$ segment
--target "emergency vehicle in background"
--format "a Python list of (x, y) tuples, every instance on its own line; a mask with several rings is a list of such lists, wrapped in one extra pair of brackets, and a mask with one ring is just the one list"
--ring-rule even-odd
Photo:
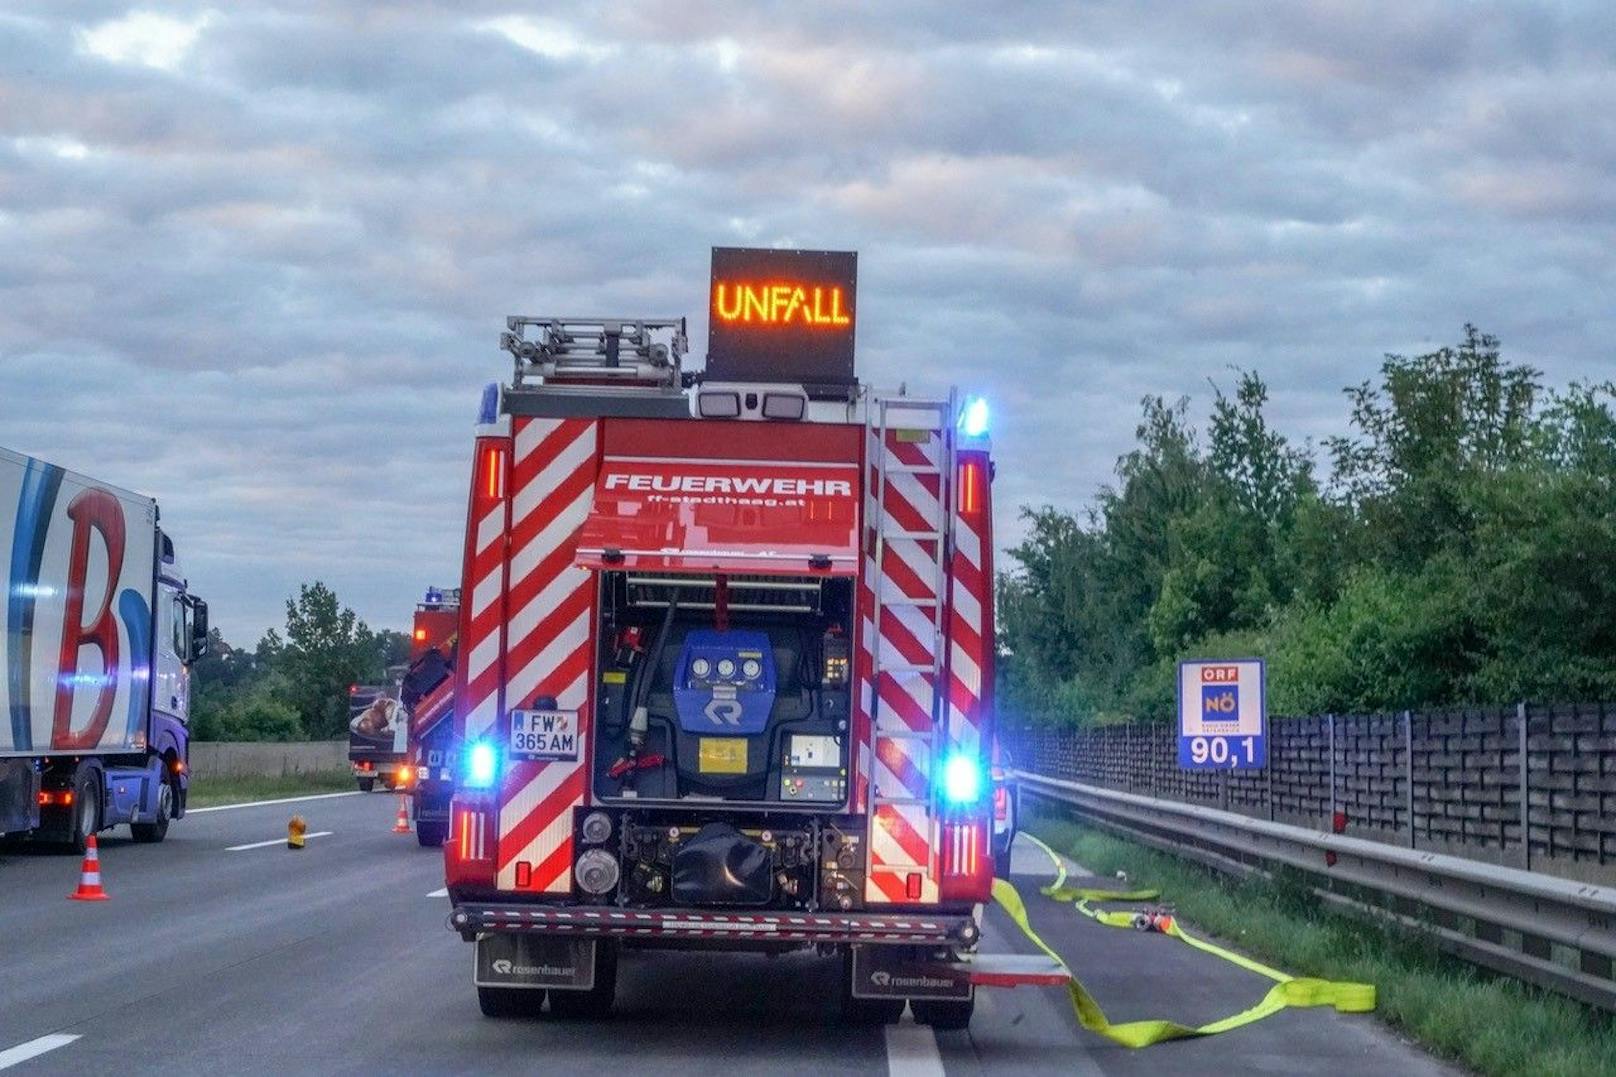
[(411, 640), (411, 664), (401, 684), (401, 699), (409, 714), (406, 782), (413, 801), (413, 816), (419, 845), (431, 847), (441, 846), (448, 832), (453, 789), (452, 714), (454, 691), (453, 669), (457, 656), (460, 589), (435, 588), (430, 588), (416, 609)]
[(208, 650), (207, 606), (189, 591), (171, 539), (160, 527), (156, 501), (21, 454), (0, 448), (0, 570), (6, 573), (0, 644), (0, 835), (61, 843), (79, 852), (95, 832), (127, 822), (136, 841), (159, 842), (185, 810), (188, 787), (189, 664)]
[(452, 708), (454, 665), (459, 617), (459, 590), (431, 587), (416, 607), (411, 628), (408, 665), (391, 668), (388, 683), (381, 685), (355, 685), (350, 688), (349, 759), (360, 790), (369, 793), (379, 781), (386, 789), (410, 795), (418, 840), (422, 846), (440, 847), (447, 832), (453, 772), (447, 744), (453, 728), (446, 720)]
[(972, 960), (993, 875), (991, 462), (982, 400), (879, 393), (854, 377), (855, 253), (714, 249), (706, 371), (683, 373), (684, 320), (510, 317), (501, 345), (516, 357), (513, 382), (486, 390), (475, 439), (453, 713), (459, 769), (445, 860), (451, 928), (476, 945), (474, 979), (483, 1013), (587, 1015), (611, 1009), (621, 947), (779, 951), (808, 947), (841, 957), (843, 1009), (852, 1022), (895, 1022), (908, 1002), (920, 1022), (961, 1028), (973, 1009)]

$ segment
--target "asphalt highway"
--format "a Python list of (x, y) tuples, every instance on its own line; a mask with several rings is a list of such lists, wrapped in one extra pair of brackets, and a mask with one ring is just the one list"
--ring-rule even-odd
[[(1081, 1030), (1059, 989), (984, 990), (969, 1032), (934, 1032), (909, 1021), (891, 1028), (849, 1028), (837, 1022), (836, 962), (825, 958), (642, 952), (623, 955), (615, 1017), (605, 1022), (484, 1019), (471, 984), (472, 949), (447, 930), (440, 854), (390, 830), (397, 803), (388, 795), (344, 795), (194, 813), (174, 825), (160, 846), (134, 845), (124, 827), (101, 836), (102, 877), (110, 902), (64, 901), (78, 879), (75, 857), (0, 848), (0, 1071), (22, 1074), (156, 1071), (175, 1074), (574, 1073), (888, 1073), (905, 1077), (939, 1073), (1180, 1074), (1227, 1073), (1436, 1074), (1451, 1073), (1369, 1016), (1291, 1010), (1225, 1035), (1129, 1052)], [(1023, 843), (1015, 865), (1037, 929), (1066, 957), (1115, 1021), (1162, 1016), (1196, 1024), (1246, 1008), (1263, 996), (1269, 981), (1169, 939), (1101, 927), (1036, 894), (1034, 885), (1050, 872), (1047, 856)], [(993, 909), (984, 930), (988, 948), (1028, 951), (1012, 924)], [(284, 848), (285, 822), (295, 810), (316, 836), (301, 853)]]

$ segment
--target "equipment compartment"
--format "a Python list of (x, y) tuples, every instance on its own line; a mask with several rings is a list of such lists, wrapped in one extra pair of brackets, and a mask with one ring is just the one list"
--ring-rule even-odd
[(647, 575), (633, 572), (601, 572), (593, 784), (596, 797), (605, 802), (625, 800), (840, 809), (848, 803), (850, 767), (852, 580), (824, 577)]

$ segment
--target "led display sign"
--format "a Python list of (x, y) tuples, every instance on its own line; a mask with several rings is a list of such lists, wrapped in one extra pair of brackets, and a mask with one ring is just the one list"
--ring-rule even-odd
[(810, 390), (843, 388), (854, 383), (854, 336), (856, 325), (857, 253), (739, 248), (713, 248), (709, 315), (708, 380), (719, 381), (789, 382), (802, 384)]

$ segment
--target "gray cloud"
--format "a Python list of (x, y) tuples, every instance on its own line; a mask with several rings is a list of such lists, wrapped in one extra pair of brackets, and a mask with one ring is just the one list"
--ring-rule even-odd
[(470, 424), (480, 385), (509, 371), (493, 342), (507, 312), (689, 313), (700, 342), (708, 245), (789, 243), (861, 250), (861, 362), (867, 381), (982, 389), (997, 409), (999, 538), (1013, 541), (1019, 503), (1085, 504), (1129, 443), (1141, 395), (1206, 395), (1232, 364), (1260, 369), (1273, 384), (1276, 419), (1298, 438), (1339, 430), (1346, 412), (1338, 388), (1373, 374), (1382, 352), (1431, 348), (1474, 319), (1555, 380), (1611, 377), (1616, 285), (1616, 29), (1602, 3), (1477, 6), (1460, 2), (1015, 4), (951, 11), (917, 3), (545, 5), (526, 15), (494, 3), (167, 5), (133, 13), (125, 4), (35, 2), (0, 16), (0, 441), (156, 494), (227, 634), (250, 642), (301, 580), (322, 576), (374, 623), (400, 625), (417, 589), (456, 576)]

